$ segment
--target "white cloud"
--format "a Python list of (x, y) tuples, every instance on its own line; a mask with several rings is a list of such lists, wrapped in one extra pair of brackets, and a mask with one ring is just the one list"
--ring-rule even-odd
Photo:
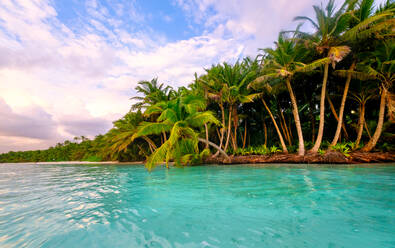
[(292, 21), (294, 16), (311, 14), (312, 5), (321, 3), (317, 0), (300, 0), (296, 1), (284, 0), (243, 0), (242, 2), (235, 0), (205, 0), (201, 1), (193, 0), (176, 0), (177, 4), (181, 6), (189, 15), (194, 17), (195, 22), (204, 24), (206, 28), (206, 33), (211, 33), (219, 35), (226, 38), (230, 37), (236, 39), (245, 46), (244, 54), (255, 56), (257, 52), (257, 48), (272, 46), (273, 42), (281, 29), (293, 28), (297, 24)]
[[(150, 35), (152, 31), (147, 28), (147, 33), (137, 32), (129, 32), (121, 28), (109, 29), (108, 11), (95, 1), (87, 2), (89, 15), (76, 34), (75, 27), (69, 27), (59, 21), (55, 10), (48, 1), (30, 1), (18, 0), (16, 1), (1, 1), (0, 6), (0, 50), (3, 55), (0, 59), (0, 95), (8, 112), (0, 112), (1, 119), (14, 119), (0, 126), (0, 141), (11, 140), (8, 144), (0, 144), (0, 153), (12, 149), (36, 149), (80, 135), (91, 136), (104, 132), (111, 127), (111, 123), (129, 110), (134, 87), (139, 80), (148, 80), (155, 77), (174, 86), (186, 85), (192, 80), (194, 72), (201, 72), (203, 68), (219, 61), (233, 59), (241, 54), (243, 46), (230, 39), (223, 39), (210, 34), (170, 43), (160, 36)], [(36, 128), (29, 133), (18, 133), (16, 129), (27, 130), (26, 123), (33, 123)], [(128, 14), (141, 21), (143, 17), (129, 11)]]

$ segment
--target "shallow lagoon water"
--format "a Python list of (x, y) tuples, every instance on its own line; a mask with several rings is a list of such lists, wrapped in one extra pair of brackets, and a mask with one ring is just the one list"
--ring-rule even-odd
[(395, 247), (395, 166), (273, 166), (204, 166), (170, 169), (158, 168), (149, 174), (143, 166), (129, 165), (64, 165), (0, 164), (0, 247), (360, 247)]

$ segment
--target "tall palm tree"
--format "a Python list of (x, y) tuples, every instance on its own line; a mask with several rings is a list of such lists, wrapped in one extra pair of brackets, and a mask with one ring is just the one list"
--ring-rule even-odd
[(265, 83), (270, 80), (276, 80), (275, 82), (285, 82), (288, 91), (290, 95), (293, 115), (298, 136), (299, 144), (298, 155), (304, 155), (305, 151), (303, 136), (296, 98), (293, 91), (291, 83), (294, 74), (298, 72), (306, 72), (311, 71), (318, 67), (328, 63), (329, 58), (324, 58), (313, 62), (309, 64), (305, 64), (300, 61), (304, 61), (309, 52), (304, 47), (296, 42), (294, 38), (290, 39), (285, 37), (285, 34), (280, 34), (276, 43), (276, 49), (269, 48), (260, 50), (264, 52), (263, 61), (262, 76), (258, 77), (250, 86), (255, 87), (260, 84)]
[(387, 40), (379, 42), (374, 51), (370, 53), (370, 57), (366, 60), (360, 64), (356, 71), (339, 70), (338, 74), (351, 74), (352, 77), (361, 80), (374, 79), (379, 82), (380, 95), (380, 99), (379, 116), (377, 126), (375, 132), (368, 143), (362, 148), (362, 151), (368, 152), (372, 150), (375, 146), (377, 142), (380, 137), (383, 127), (385, 113), (386, 101), (388, 97), (389, 89), (392, 87), (395, 80), (395, 39), (387, 39)]
[(321, 6), (313, 5), (316, 20), (315, 21), (308, 17), (304, 16), (298, 16), (293, 19), (296, 21), (307, 21), (312, 24), (316, 31), (313, 36), (305, 33), (300, 33), (302, 36), (307, 37), (312, 44), (320, 54), (325, 54), (323, 55), (330, 59), (324, 65), (324, 73), (322, 83), (320, 102), (320, 117), (318, 133), (314, 146), (310, 151), (313, 153), (317, 153), (322, 141), (324, 128), (325, 106), (326, 87), (328, 78), (329, 64), (333, 67), (339, 62), (350, 52), (350, 48), (347, 46), (339, 46), (338, 41), (338, 36), (346, 29), (348, 22), (348, 15), (345, 15), (345, 11), (347, 2), (342, 5), (340, 9), (336, 10), (335, 4), (335, 0), (330, 0), (324, 9), (322, 5)]
[[(348, 13), (350, 17), (349, 24), (349, 29), (344, 32), (341, 36), (341, 39), (345, 42), (350, 43), (353, 47), (353, 60), (349, 69), (350, 71), (354, 70), (356, 63), (358, 63), (359, 53), (360, 53), (366, 50), (365, 41), (366, 43), (367, 38), (372, 38), (372, 36), (376, 36), (381, 32), (391, 27), (391, 22), (387, 19), (393, 15), (393, 10), (386, 8), (380, 11), (374, 12), (374, 0), (355, 0), (353, 1), (349, 1)], [(343, 122), (344, 109), (349, 87), (352, 77), (350, 73), (348, 73), (339, 112), (339, 116), (336, 131), (330, 146), (336, 145), (340, 136), (340, 133)]]
[(380, 137), (382, 131), (384, 120), (386, 102), (390, 87), (391, 89), (395, 80), (395, 39), (384, 41), (378, 46), (372, 54), (374, 57), (373, 61), (370, 61), (370, 65), (367, 66), (366, 70), (369, 76), (375, 77), (380, 83), (379, 87), (381, 92), (380, 104), (379, 113), (379, 117), (377, 125), (375, 132), (370, 140), (362, 149), (362, 151), (368, 152), (372, 150), (375, 146), (377, 142)]
[[(222, 148), (225, 134), (226, 130), (226, 126), (225, 109), (226, 100), (224, 97), (224, 92), (225, 88), (223, 87), (223, 83), (220, 76), (221, 65), (217, 65), (210, 68), (211, 69), (206, 69), (207, 74), (203, 75), (198, 78), (196, 74), (195, 75), (196, 81), (195, 79), (195, 84), (203, 89), (204, 89), (204, 97), (210, 101), (215, 102), (219, 106), (221, 113), (221, 120), (222, 124), (219, 141), (219, 147)], [(214, 156), (220, 155), (218, 151)]]
[[(233, 65), (225, 63), (214, 66), (208, 71), (208, 78), (210, 81), (204, 85), (206, 85), (210, 93), (209, 97), (216, 99), (220, 106), (223, 115), (222, 119), (224, 125), (224, 114), (223, 103), (228, 104), (228, 120), (227, 135), (224, 150), (227, 150), (231, 135), (232, 137), (232, 146), (235, 151), (237, 148), (237, 130), (239, 121), (237, 109), (239, 104), (251, 102), (261, 94), (250, 94), (247, 88), (247, 85), (254, 80), (258, 67), (257, 61), (253, 61), (248, 58), (241, 62), (237, 62)], [(233, 125), (233, 135), (232, 132), (232, 123)]]
[[(160, 146), (148, 159), (146, 165), (148, 170), (153, 169), (156, 164), (165, 161), (168, 168), (168, 161), (173, 159), (176, 165), (183, 165), (191, 163), (193, 159), (197, 159), (194, 155), (199, 154), (198, 142), (202, 142), (206, 143), (205, 139), (199, 138), (199, 132), (196, 130), (207, 123), (220, 124), (211, 111), (202, 111), (205, 107), (205, 101), (201, 97), (190, 95), (185, 95), (170, 101), (162, 102), (147, 108), (146, 114), (161, 113), (156, 122), (145, 122), (141, 124), (137, 131), (133, 136), (133, 139), (143, 136), (159, 134), (163, 132), (170, 132), (169, 139)], [(228, 159), (230, 159), (225, 152), (213, 143), (209, 142), (210, 145), (217, 149)]]

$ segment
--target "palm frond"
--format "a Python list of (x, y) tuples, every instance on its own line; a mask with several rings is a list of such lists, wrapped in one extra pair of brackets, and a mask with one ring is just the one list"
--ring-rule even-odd
[(200, 127), (208, 123), (212, 123), (216, 125), (220, 125), (221, 124), (220, 122), (214, 115), (211, 111), (206, 111), (204, 112), (200, 112), (193, 115), (186, 119), (187, 122), (193, 127)]
[(370, 75), (367, 73), (350, 70), (337, 70), (333, 72), (336, 75), (342, 77), (346, 77), (350, 74), (353, 79), (357, 79), (363, 81), (373, 79), (375, 79), (375, 77)]
[(132, 140), (142, 136), (152, 135), (156, 135), (160, 134), (164, 132), (168, 132), (171, 130), (171, 126), (169, 123), (165, 122), (155, 123), (147, 122), (143, 122), (139, 127), (136, 133), (132, 136)]
[(151, 156), (149, 156), (147, 161), (145, 165), (148, 171), (151, 171), (157, 164), (165, 161), (165, 159), (166, 159), (166, 163), (168, 163), (168, 158), (167, 160), (165, 155), (169, 153), (170, 144), (169, 141), (166, 141), (162, 146), (157, 149), (156, 150)]
[(319, 27), (318, 24), (310, 18), (305, 16), (297, 16), (292, 20), (297, 21), (306, 21), (310, 22), (318, 31)]
[(174, 110), (169, 108), (170, 109), (165, 109), (160, 115), (157, 120), (159, 122), (161, 122), (167, 120), (174, 123), (178, 120), (177, 115), (177, 114)]
[(262, 93), (253, 93), (255, 94), (244, 95), (240, 95), (240, 102), (242, 103), (246, 103), (253, 102), (254, 100), (262, 95)]
[(386, 18), (394, 14), (390, 12), (384, 12), (370, 17), (362, 21), (355, 26), (345, 32), (344, 35), (343, 35), (346, 40), (359, 38), (358, 37), (358, 33), (363, 30), (370, 28), (373, 23)]
[(308, 64), (303, 64), (299, 65), (299, 63), (297, 67), (296, 66), (295, 72), (308, 72), (312, 71), (318, 67), (322, 66), (330, 62), (331, 61), (330, 58), (326, 57), (325, 58), (319, 59)]
[(335, 68), (335, 64), (339, 62), (351, 52), (351, 50), (349, 46), (337, 46), (335, 47), (331, 47), (329, 51), (328, 56), (331, 60), (332, 64), (332, 67)]
[(259, 84), (267, 81), (268, 80), (278, 77), (278, 73), (268, 73), (270, 74), (266, 74), (261, 76), (257, 78), (251, 83), (250, 82), (250, 86), (254, 88), (254, 85), (259, 85)]
[(163, 108), (162, 107), (157, 105), (155, 105), (151, 106), (147, 107), (147, 108), (144, 113), (147, 117), (148, 116), (155, 114), (161, 113), (163, 110)]

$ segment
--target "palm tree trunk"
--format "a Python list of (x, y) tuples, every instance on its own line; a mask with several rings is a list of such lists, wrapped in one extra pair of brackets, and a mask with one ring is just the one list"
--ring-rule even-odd
[(238, 146), (237, 143), (237, 134), (238, 124), (238, 120), (237, 107), (233, 107), (233, 119), (234, 131), (234, 135), (231, 137), (233, 137), (232, 141), (233, 139), (232, 145), (233, 143), (233, 149), (236, 150)]
[(268, 139), (267, 131), (267, 127), (265, 122), (263, 122), (264, 129), (264, 133), (265, 141), (264, 145), (267, 146), (267, 137)]
[(231, 108), (230, 106), (229, 113), (228, 128), (227, 133), (227, 137), (224, 149), (225, 153), (226, 152), (229, 144), (229, 142), (231, 131), (231, 116), (232, 110), (231, 112)]
[(315, 138), (315, 118), (313, 114), (313, 105), (310, 99), (309, 106), (310, 104), (309, 109), (309, 114), (312, 126), (311, 132), (312, 136), (311, 139), (312, 137), (312, 142), (314, 142)]
[[(278, 107), (280, 114), (280, 115), (282, 122), (282, 126), (284, 130), (285, 135), (289, 145), (291, 146), (292, 144), (291, 138), (289, 133), (287, 125), (284, 117), (283, 112), (280, 107), (278, 103)], [(280, 123), (281, 125), (281, 120)]]
[[(264, 106), (268, 112), (270, 117), (271, 117), (273, 123), (278, 134), (282, 149), (284, 153), (288, 153), (287, 148), (284, 141), (283, 137), (274, 117), (271, 111), (268, 107), (264, 99), (262, 98), (261, 97), (262, 102), (264, 105)], [(267, 136), (266, 134), (265, 139), (266, 140)], [(265, 142), (266, 145), (266, 141)]]
[(329, 63), (326, 63), (324, 67), (324, 76), (322, 84), (321, 96), (320, 103), (320, 118), (319, 127), (318, 131), (317, 138), (313, 147), (310, 151), (310, 152), (315, 153), (317, 153), (319, 148), (320, 148), (323, 136), (324, 127), (325, 109), (325, 97), (327, 81), (328, 77)]
[(208, 134), (209, 136), (208, 132), (208, 128), (207, 123), (204, 124), (205, 128), (206, 140), (206, 144), (205, 149), (208, 149), (209, 148), (208, 139)]
[[(221, 131), (220, 142), (219, 147), (222, 148), (224, 138), (225, 134), (225, 111), (222, 103), (220, 103), (221, 114), (222, 118), (222, 126)], [(219, 151), (217, 151), (214, 155), (214, 157), (218, 156), (219, 155)]]
[(372, 138), (368, 125), (367, 127), (367, 123), (368, 122), (364, 121), (364, 126), (367, 133), (369, 137), (370, 140)]
[(381, 135), (384, 121), (385, 109), (386, 102), (387, 90), (384, 86), (382, 86), (381, 99), (380, 103), (379, 118), (377, 126), (375, 132), (370, 140), (362, 149), (362, 151), (367, 152), (371, 151), (375, 146)]
[(247, 130), (247, 120), (245, 120), (244, 133), (243, 145), (243, 149), (244, 149), (246, 144)]
[[(331, 143), (331, 147), (332, 146), (336, 145), (339, 139), (342, 125), (343, 123), (343, 119), (345, 104), (351, 80), (351, 73), (348, 73), (346, 81), (342, 99), (340, 108), (339, 112), (339, 116), (336, 130), (335, 135)], [(355, 65), (355, 60), (350, 67), (349, 71), (350, 70), (351, 71), (354, 69)]]
[[(224, 150), (223, 150), (218, 146), (212, 142), (210, 141), (208, 141), (208, 144), (216, 149), (223, 155), (224, 155), (224, 156), (226, 160), (226, 162), (230, 162), (230, 158), (229, 157)], [(198, 137), (198, 141), (205, 143), (206, 143), (206, 140)]]
[(289, 142), (289, 140), (286, 132), (284, 128), (283, 121), (282, 123), (281, 117), (279, 121), (282, 132), (282, 134), (286, 137), (284, 138), (288, 141), (286, 142)]
[(292, 146), (293, 136), (291, 128), (291, 118), (289, 118), (288, 124), (288, 128), (291, 141), (291, 144)]
[(143, 138), (149, 145), (150, 151), (151, 149), (151, 153), (153, 153), (157, 148), (155, 144), (151, 139), (146, 136), (142, 136), (141, 138)]
[(295, 95), (294, 95), (289, 78), (287, 78), (286, 81), (286, 85), (289, 92), (292, 104), (293, 109), (292, 110), (294, 116), (297, 133), (299, 142), (299, 146), (298, 155), (302, 155), (303, 156), (305, 152), (303, 136), (302, 128), (301, 127), (301, 123), (299, 117), (298, 108)]
[(361, 140), (363, 132), (364, 121), (365, 109), (365, 103), (361, 103), (360, 105), (360, 109), (359, 113), (360, 113), (359, 119), (358, 128), (357, 138), (355, 142), (355, 147), (359, 147), (358, 146)]
[[(336, 120), (339, 121), (339, 118), (334, 107), (333, 103), (330, 98), (328, 94), (326, 92), (326, 97), (329, 104), (331, 110)], [(341, 126), (346, 137), (347, 140), (348, 138), (348, 134), (345, 127), (344, 122), (342, 122), (342, 126)], [(340, 133), (339, 136), (340, 138)]]
[(222, 122), (223, 127), (222, 127), (221, 131), (220, 146), (218, 147), (222, 147), (223, 143), (223, 141), (225, 130), (225, 112), (222, 102), (220, 105), (221, 112)]

